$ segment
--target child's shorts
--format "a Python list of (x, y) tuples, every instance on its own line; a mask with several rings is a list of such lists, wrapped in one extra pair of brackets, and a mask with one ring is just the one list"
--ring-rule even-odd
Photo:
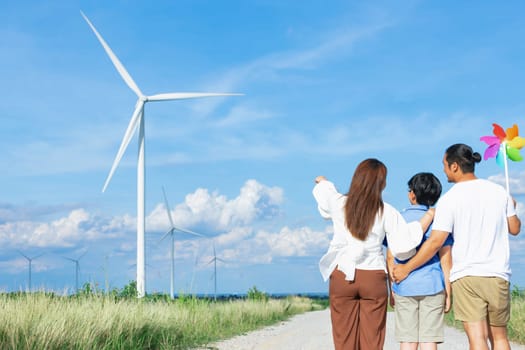
[(422, 296), (414, 296), (406, 297), (395, 294), (395, 334), (397, 342), (427, 342), (442, 343), (444, 340), (444, 312), (445, 294), (444, 291), (434, 295)]

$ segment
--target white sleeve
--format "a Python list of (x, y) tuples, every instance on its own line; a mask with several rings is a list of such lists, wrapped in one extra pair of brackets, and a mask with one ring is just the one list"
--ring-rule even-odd
[(323, 180), (316, 184), (313, 190), (313, 195), (316, 200), (318, 204), (318, 209), (322, 217), (329, 220), (332, 216), (332, 208), (334, 208), (334, 203), (342, 196), (336, 189), (333, 183), (327, 180)]
[(434, 218), (432, 225), (432, 229), (435, 230), (447, 232), (452, 233), (454, 226), (454, 212), (453, 205), (454, 201), (452, 197), (447, 193), (439, 199), (439, 200), (436, 206)]
[(405, 260), (415, 255), (416, 251), (415, 248), (422, 242), (423, 232), (421, 225), (418, 221), (407, 223), (401, 214), (394, 208), (386, 203), (384, 203), (383, 220), (384, 218), (384, 227), (388, 242), (388, 246), (394, 256), (399, 259)]

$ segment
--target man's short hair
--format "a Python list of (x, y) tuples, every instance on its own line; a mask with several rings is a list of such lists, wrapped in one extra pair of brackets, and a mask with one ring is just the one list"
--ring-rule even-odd
[(408, 182), (409, 190), (413, 191), (415, 195), (417, 203), (423, 205), (432, 206), (436, 203), (439, 198), (441, 194), (442, 186), (438, 178), (434, 174), (425, 172), (415, 174)]

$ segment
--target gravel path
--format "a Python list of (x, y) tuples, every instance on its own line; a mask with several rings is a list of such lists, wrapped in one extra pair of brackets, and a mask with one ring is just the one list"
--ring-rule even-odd
[[(329, 309), (319, 311), (315, 311), (295, 316), (288, 321), (227, 340), (215, 344), (211, 344), (207, 347), (202, 349), (227, 350), (271, 350), (275, 349), (284, 350), (333, 350), (333, 346), (332, 342)], [(466, 335), (462, 332), (450, 327), (446, 327), (445, 332), (445, 343), (438, 346), (439, 349), (446, 350), (463, 350), (468, 349), (468, 343)], [(399, 345), (395, 342), (394, 335), (394, 313), (388, 312), (386, 338), (384, 349), (391, 350), (395, 350), (399, 349)], [(525, 345), (511, 344), (512, 350), (525, 350)]]

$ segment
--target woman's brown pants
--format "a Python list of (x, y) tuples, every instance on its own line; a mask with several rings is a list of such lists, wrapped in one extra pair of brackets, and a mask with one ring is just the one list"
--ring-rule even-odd
[(383, 350), (385, 337), (387, 301), (388, 296), (387, 287), (387, 274), (382, 270), (362, 270), (356, 269), (354, 281), (350, 282), (345, 280), (345, 275), (336, 268), (330, 277), (329, 292), (333, 339), (336, 350)]

